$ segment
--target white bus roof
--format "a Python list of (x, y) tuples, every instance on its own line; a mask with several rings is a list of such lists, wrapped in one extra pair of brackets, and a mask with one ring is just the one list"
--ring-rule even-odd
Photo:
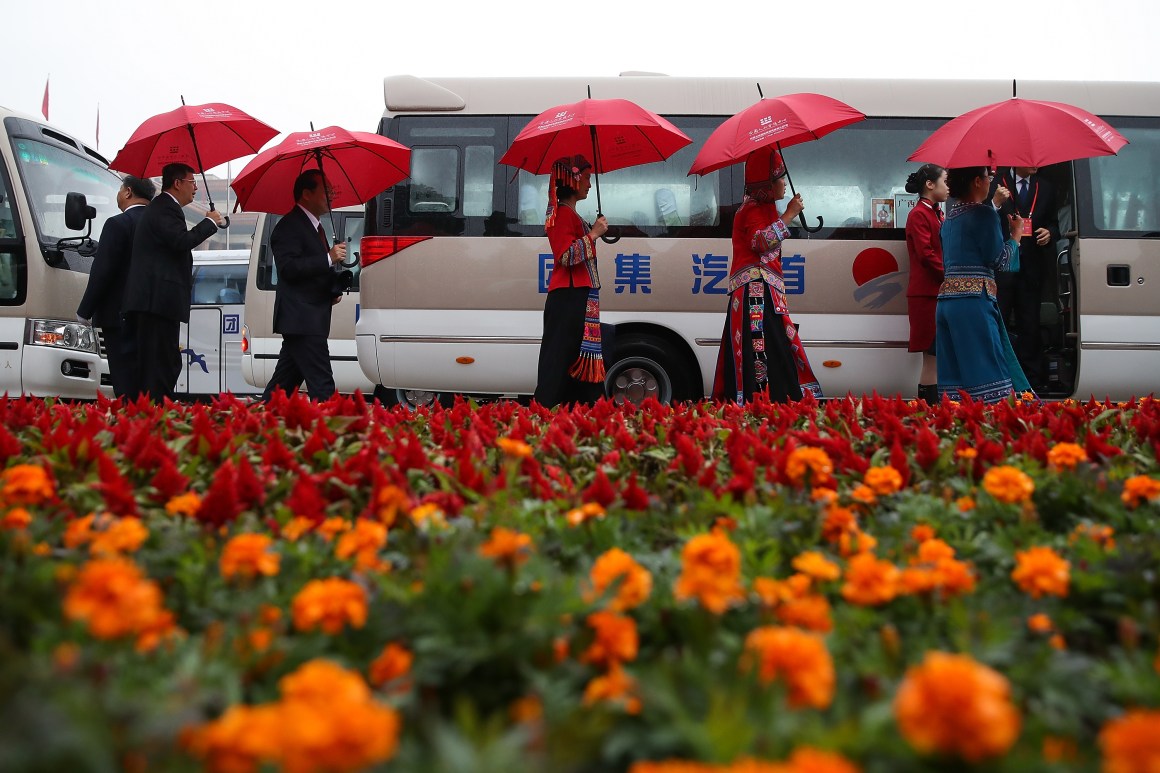
[[(536, 114), (553, 105), (570, 103), (591, 97), (630, 99), (658, 113), (696, 115), (731, 115), (759, 100), (758, 84), (766, 97), (799, 92), (821, 93), (845, 101), (869, 116), (951, 117), (1012, 96), (1012, 80), (959, 80), (683, 77), (643, 74), (627, 74), (617, 77), (470, 78), (466, 77), (425, 79), (407, 75), (388, 76), (384, 80), (385, 116), (408, 112), (458, 112), (468, 114)], [(1160, 115), (1160, 82), (1088, 81), (1034, 81), (1016, 81), (1018, 97), (1069, 103), (1099, 115)]]

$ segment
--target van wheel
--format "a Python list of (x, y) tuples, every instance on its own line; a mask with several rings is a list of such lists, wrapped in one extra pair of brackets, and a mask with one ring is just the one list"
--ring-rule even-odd
[(615, 359), (606, 372), (605, 387), (609, 398), (619, 404), (629, 403), (638, 404), (650, 396), (662, 403), (668, 403), (675, 399), (686, 399), (688, 392), (688, 376), (678, 356), (668, 350), (663, 340), (651, 336), (635, 334), (628, 334), (616, 340)]
[(437, 392), (391, 388), (377, 385), (374, 390), (373, 395), (375, 400), (388, 407), (401, 406), (413, 411), (421, 407), (432, 407), (437, 403), (446, 405), (451, 403), (452, 396)]

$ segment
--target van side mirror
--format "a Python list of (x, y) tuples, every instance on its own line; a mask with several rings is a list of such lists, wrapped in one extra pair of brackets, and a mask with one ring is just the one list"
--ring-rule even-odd
[(95, 208), (87, 204), (87, 200), (84, 194), (70, 191), (66, 196), (64, 212), (66, 227), (70, 230), (80, 231), (85, 230), (86, 226), (91, 227), (91, 222), (96, 216)]

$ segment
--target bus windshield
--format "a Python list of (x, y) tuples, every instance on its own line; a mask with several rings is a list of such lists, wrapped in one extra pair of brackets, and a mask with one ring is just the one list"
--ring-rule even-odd
[(116, 195), (121, 183), (116, 174), (88, 159), (53, 145), (25, 138), (13, 138), (14, 150), (39, 238), (42, 243), (54, 243), (59, 239), (79, 236), (78, 232), (66, 229), (64, 214), (65, 197), (69, 191), (85, 194), (88, 204), (96, 209), (91, 237), (98, 240), (105, 221), (111, 216), (117, 214)]

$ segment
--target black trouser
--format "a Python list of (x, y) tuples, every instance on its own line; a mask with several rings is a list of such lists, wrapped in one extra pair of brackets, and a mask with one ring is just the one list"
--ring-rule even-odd
[(120, 326), (101, 326), (110, 376), (113, 392), (116, 397), (124, 397), (129, 389), (133, 387), (134, 379), (130, 371), (134, 366), (134, 356), (136, 341), (131, 339)]
[(1008, 329), (1011, 334), (1013, 348), (1028, 380), (1034, 385), (1041, 380), (1040, 362), (1042, 354), (1040, 331), (1040, 308), (1042, 297), (1042, 285), (1045, 273), (1045, 264), (1050, 258), (1050, 250), (1033, 244), (1031, 239), (1023, 239), (1020, 245), (1020, 270), (1014, 273), (998, 272), (997, 277), (1000, 311), (1004, 321), (1011, 320), (1008, 324)]
[(549, 292), (545, 303), (543, 332), (539, 354), (537, 384), (534, 395), (536, 401), (549, 408), (566, 403), (594, 403), (604, 395), (604, 384), (581, 381), (567, 373), (579, 356), (584, 333), (586, 309), (590, 287), (558, 288)]
[(327, 336), (286, 334), (284, 338), (275, 370), (263, 393), (263, 400), (268, 401), (276, 388), (289, 394), (299, 388), (304, 380), (311, 399), (326, 400), (336, 393), (327, 340)]
[(147, 312), (133, 312), (125, 317), (136, 345), (135, 366), (129, 368), (131, 382), (127, 388), (126, 398), (133, 401), (141, 394), (147, 395), (152, 402), (159, 404), (167, 397), (173, 399), (176, 382), (181, 370), (182, 358), (180, 339), (180, 321)]

